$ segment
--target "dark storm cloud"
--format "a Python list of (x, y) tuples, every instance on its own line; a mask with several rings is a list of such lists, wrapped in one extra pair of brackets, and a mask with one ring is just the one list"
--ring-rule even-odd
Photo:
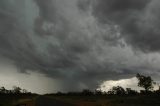
[(159, 1), (155, 0), (96, 0), (95, 6), (93, 12), (93, 13), (101, 23), (113, 23), (119, 25), (123, 33), (123, 35), (121, 36), (125, 37), (127, 43), (132, 45), (134, 47), (143, 51), (147, 52), (152, 51), (150, 52), (155, 52), (160, 50), (159, 43), (160, 45), (160, 36), (159, 38), (160, 33), (158, 29), (160, 29), (160, 25), (159, 20), (160, 15), (158, 11), (160, 3)]
[[(54, 6), (54, 2), (50, 0), (46, 1), (42, 0), (35, 0), (35, 2), (31, 2), (36, 4), (39, 10), (36, 17), (33, 22), (34, 28), (32, 33), (28, 32), (29, 28), (28, 29), (27, 24), (31, 24), (25, 18), (26, 7), (22, 8), (25, 4), (25, 0), (18, 5), (19, 0), (12, 2), (8, 0), (1, 0), (0, 4), (4, 7), (0, 7), (0, 45), (0, 54), (10, 59), (18, 67), (19, 71), (23, 72), (27, 72), (29, 70), (40, 72), (50, 77), (55, 78), (67, 80), (65, 82), (69, 83), (70, 81), (74, 82), (72, 86), (78, 87), (79, 83), (81, 79), (80, 79), (74, 77), (75, 73), (80, 73), (82, 70), (77, 70), (79, 66), (78, 61), (80, 60), (79, 53), (85, 53), (89, 51), (90, 44), (87, 43), (87, 39), (82, 36), (79, 36), (79, 33), (76, 37), (75, 35), (69, 36), (69, 32), (73, 32), (64, 17), (60, 16), (57, 12)], [(63, 88), (67, 88), (63, 90), (71, 89), (68, 86), (64, 87), (66, 85), (63, 83), (64, 85)], [(21, 13), (23, 16), (19, 17)], [(81, 82), (85, 83), (84, 81)]]
[[(17, 0), (13, 1), (9, 0), (1, 0), (0, 3), (0, 23), (0, 55), (9, 59), (18, 67), (19, 71), (26, 73), (28, 70), (36, 72), (42, 73), (49, 77), (61, 80), (62, 88), (68, 91), (73, 89), (78, 90), (84, 88), (96, 88), (100, 82), (109, 79), (113, 79), (113, 76), (116, 76), (116, 79), (133, 76), (138, 72), (131, 69), (129, 69), (137, 65), (139, 66), (144, 64), (137, 64), (138, 59), (135, 59), (130, 49), (119, 46), (117, 42), (124, 43), (120, 39), (117, 26), (108, 24), (108, 22), (118, 24), (125, 34), (126, 41), (139, 47), (139, 45), (147, 45), (144, 47), (152, 47), (155, 43), (147, 43), (150, 39), (146, 37), (142, 40), (144, 33), (150, 34), (144, 31), (148, 27), (143, 27), (141, 33), (137, 26), (144, 26), (144, 24), (138, 25), (139, 21), (142, 22), (141, 14), (146, 11), (146, 7), (150, 0), (122, 0), (101, 0), (94, 2), (94, 3), (88, 0), (25, 0), (27, 1)], [(155, 33), (151, 38), (151, 42), (156, 37)], [(158, 50), (153, 48), (148, 50)], [(103, 22), (104, 24), (98, 23)], [(93, 12), (94, 16), (91, 13)]]
[(128, 18), (132, 18), (134, 14), (136, 15), (145, 8), (145, 7), (149, 0), (140, 0), (142, 1), (136, 0), (117, 0), (119, 1), (115, 0), (111, 0), (113, 1), (107, 0), (97, 0), (96, 3), (97, 3), (95, 7), (93, 12), (100, 20), (100, 21), (104, 22), (109, 20), (107, 19), (115, 21), (119, 23), (123, 22), (124, 21)]
[(77, 3), (78, 8), (81, 10), (86, 11), (91, 7), (92, 1), (90, 0), (79, 0)]

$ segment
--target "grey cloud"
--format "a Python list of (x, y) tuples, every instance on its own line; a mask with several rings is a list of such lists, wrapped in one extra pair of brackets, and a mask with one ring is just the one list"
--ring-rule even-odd
[(127, 43), (132, 45), (134, 48), (139, 49), (145, 52), (155, 52), (159, 51), (160, 47), (159, 49), (160, 40), (159, 35), (160, 34), (158, 30), (159, 28), (159, 16), (160, 16), (158, 11), (160, 2), (156, 0), (111, 0), (113, 1), (107, 0), (97, 0), (94, 6), (93, 13), (96, 18), (103, 24), (109, 23), (113, 23), (119, 25), (122, 31), (122, 37), (124, 37), (125, 38)]
[(136, 0), (118, 0), (120, 1), (115, 0), (109, 1), (111, 0), (96, 0), (94, 9), (93, 14), (99, 18), (97, 19), (100, 19), (102, 21), (112, 20), (120, 23), (121, 22), (126, 21), (124, 20), (131, 17), (132, 19), (132, 15), (135, 15), (142, 11), (146, 6), (150, 0), (140, 0), (142, 1)]
[(90, 0), (78, 0), (77, 5), (80, 10), (86, 11), (91, 7), (92, 1)]
[[(121, 47), (118, 42), (124, 43), (120, 41), (121, 37), (118, 36), (119, 31), (114, 25), (106, 24), (105, 25), (98, 23), (95, 17), (102, 22), (112, 21), (120, 25), (124, 32), (128, 31), (130, 36), (125, 35), (125, 36), (129, 42), (135, 42), (138, 40), (140, 44), (144, 44), (144, 42), (139, 41), (142, 37), (138, 38), (131, 35), (136, 32), (138, 37), (139, 32), (135, 26), (137, 25), (132, 24), (132, 19), (136, 19), (133, 23), (139, 21), (139, 14), (146, 9), (144, 9), (148, 3), (142, 0), (140, 5), (137, 0), (134, 1), (130, 0), (125, 0), (122, 2), (118, 1), (119, 5), (115, 1), (101, 0), (96, 2), (96, 5), (90, 1), (81, 0), (33, 0), (22, 1), (20, 0), (16, 0), (12, 3), (11, 0), (1, 0), (0, 5), (3, 4), (3, 7), (0, 8), (0, 55), (9, 59), (18, 67), (19, 71), (23, 72), (27, 72), (27, 70), (33, 71), (44, 74), (48, 77), (59, 79), (63, 90), (68, 91), (73, 89), (78, 90), (85, 88), (96, 88), (99, 83), (104, 80), (113, 79), (113, 76), (116, 76), (116, 79), (129, 77), (134, 75), (138, 72), (130, 69), (137, 66), (141, 66), (143, 62), (138, 65), (132, 65), (140, 59), (134, 60), (136, 56), (135, 56), (130, 49), (128, 50), (127, 46)], [(95, 6), (94, 15), (93, 17), (92, 12), (91, 8), (85, 7), (89, 5), (89, 6)], [(133, 16), (132, 12), (136, 14), (137, 18), (131, 17)], [(120, 18), (116, 20), (118, 14), (121, 14)], [(124, 2), (128, 6), (123, 7)], [(109, 7), (106, 7), (106, 4), (109, 4)], [(125, 10), (129, 8), (129, 11)], [(109, 14), (109, 19), (107, 14)]]
[(56, 8), (55, 8), (53, 0), (44, 0), (46, 1), (42, 0), (34, 0), (38, 6), (39, 8), (39, 12), (40, 18), (43, 18), (44, 20), (51, 21), (51, 22), (54, 21), (56, 16), (54, 15), (56, 15), (55, 11), (56, 13)]
[[(54, 8), (53, 2), (49, 1), (45, 1), (36, 0), (37, 7), (39, 8), (39, 12), (34, 14), (38, 14), (37, 15), (32, 24), (35, 25), (32, 30), (34, 32), (28, 32), (25, 21), (21, 21), (26, 16), (18, 17), (22, 13), (26, 15), (31, 15), (27, 14), (25, 9), (18, 10), (17, 7), (22, 8), (20, 7), (26, 3), (22, 1), (22, 4), (13, 6), (20, 1), (16, 0), (12, 5), (12, 9), (10, 6), (10, 10), (0, 9), (4, 12), (0, 12), (0, 23), (1, 21), (0, 29), (0, 54), (10, 59), (18, 67), (19, 71), (23, 72), (27, 72), (29, 70), (40, 72), (45, 74), (50, 77), (61, 79), (67, 79), (69, 84), (72, 79), (70, 81), (70, 77), (74, 77), (74, 73), (79, 73), (78, 66), (77, 61), (79, 61), (80, 57), (78, 57), (79, 53), (85, 53), (89, 51), (90, 46), (87, 42), (87, 40), (78, 34), (76, 35), (69, 35), (70, 32), (75, 32), (70, 27), (64, 17), (60, 16)], [(77, 85), (72, 85), (77, 87), (81, 79), (78, 79), (73, 81)], [(7, 8), (9, 1), (5, 0), (6, 4), (2, 4)], [(48, 22), (50, 26), (44, 28), (46, 23), (48, 26)], [(15, 13), (9, 11), (11, 10), (15, 11)], [(67, 89), (68, 86), (65, 87)], [(32, 17), (27, 16), (30, 18)], [(76, 71), (78, 72), (72, 72)]]

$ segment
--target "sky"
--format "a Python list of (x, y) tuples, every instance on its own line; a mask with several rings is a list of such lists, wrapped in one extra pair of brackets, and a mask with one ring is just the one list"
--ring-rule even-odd
[(160, 81), (160, 38), (160, 20), (159, 22), (160, 15), (159, 11), (160, 7), (160, 0), (0, 0), (0, 81), (0, 85), (10, 88), (14, 85), (16, 85), (34, 92), (41, 93), (47, 93), (61, 91), (78, 91), (84, 89), (95, 89), (101, 87), (107, 89), (113, 85), (117, 85), (117, 81), (126, 87), (136, 87), (135, 83), (129, 85), (128, 82), (135, 82), (135, 75), (138, 73), (150, 76), (156, 81)]

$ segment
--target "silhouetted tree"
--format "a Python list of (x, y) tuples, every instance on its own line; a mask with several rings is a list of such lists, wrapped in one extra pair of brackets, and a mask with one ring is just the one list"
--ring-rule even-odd
[(22, 89), (19, 87), (15, 86), (14, 85), (12, 90), (9, 90), (4, 87), (0, 87), (0, 94), (7, 95), (21, 94), (22, 95), (31, 95), (32, 93), (27, 91), (26, 89)]
[(66, 95), (76, 96), (81, 94), (81, 92), (68, 92)]
[(115, 88), (115, 86), (107, 93), (119, 95), (124, 95), (125, 94), (125, 90), (121, 87), (120, 86), (116, 86)]
[(97, 90), (96, 88), (95, 93), (95, 95), (103, 95), (103, 92), (101, 90)]
[(6, 92), (6, 91), (5, 87), (1, 87), (0, 89), (0, 93), (3, 94), (7, 93)]
[(113, 92), (111, 88), (107, 93), (109, 95), (114, 95), (114, 90)]
[(64, 93), (59, 91), (55, 94), (58, 96), (60, 96), (64, 95)]
[(130, 88), (126, 88), (126, 94), (130, 95), (134, 95), (138, 94), (138, 92), (134, 90), (133, 90)]
[(146, 91), (152, 90), (153, 88), (153, 84), (154, 86), (155, 82), (153, 82), (152, 78), (150, 76), (146, 76), (138, 74), (136, 76), (138, 80), (138, 85), (139, 87), (143, 87), (145, 90)]
[(13, 92), (16, 94), (20, 94), (22, 89), (20, 87), (14, 86), (13, 88)]
[(22, 89), (22, 93), (27, 94), (29, 92), (25, 89)]
[(95, 94), (93, 92), (88, 89), (84, 89), (82, 92), (82, 95), (89, 96)]

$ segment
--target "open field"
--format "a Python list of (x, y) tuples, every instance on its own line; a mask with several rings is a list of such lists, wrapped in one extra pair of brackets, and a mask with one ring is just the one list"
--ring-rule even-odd
[[(17, 96), (8, 96), (4, 95), (6, 96), (0, 96), (0, 106), (23, 106), (24, 103), (25, 105), (26, 106), (42, 106), (45, 104), (48, 106), (55, 106), (52, 104), (62, 104), (62, 106), (70, 106), (69, 104), (71, 104), (71, 106), (156, 106), (160, 106), (160, 95), (137, 95), (133, 96), (125, 95), (121, 96), (113, 95), (93, 96), (73, 96), (66, 95), (60, 96), (55, 95), (45, 96), (33, 96), (35, 97), (30, 96), (26, 97), (28, 96), (23, 97)], [(48, 102), (43, 102), (46, 101)], [(65, 104), (67, 105), (64, 105)]]
[(24, 105), (29, 106), (35, 106), (35, 100), (30, 98), (25, 98), (27, 99), (19, 99), (15, 101), (16, 102), (11, 104), (14, 106), (20, 106)]
[(34, 106), (34, 103), (35, 99), (34, 101), (35, 96), (23, 96), (9, 95), (0, 95), (0, 106), (17, 106), (22, 104), (26, 104), (28, 106)]
[(74, 104), (76, 106), (160, 106), (160, 96), (158, 95), (150, 95), (144, 96), (146, 95), (141, 95), (139, 96), (49, 96), (49, 98), (52, 98), (63, 101)]
[(58, 100), (51, 98), (43, 96), (39, 96), (35, 101), (35, 106), (76, 106), (71, 103), (68, 103), (64, 101)]

